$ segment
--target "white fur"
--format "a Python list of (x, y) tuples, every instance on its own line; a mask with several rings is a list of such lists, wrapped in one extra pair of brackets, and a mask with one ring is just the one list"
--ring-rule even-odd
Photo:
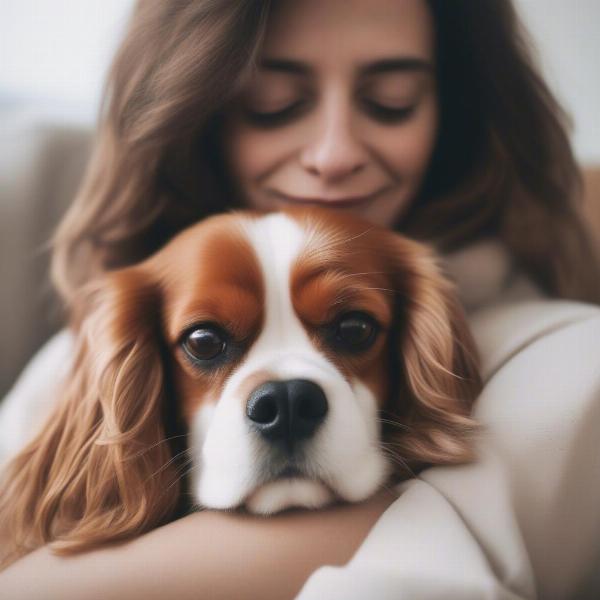
[[(193, 472), (192, 489), (197, 501), (202, 505), (213, 508), (232, 508), (245, 503), (249, 511), (269, 514), (292, 506), (319, 507), (329, 503), (336, 496), (349, 501), (359, 501), (369, 496), (383, 483), (389, 471), (389, 466), (378, 446), (378, 437), (375, 399), (370, 391), (357, 380), (349, 384), (334, 364), (314, 347), (294, 310), (290, 293), (290, 276), (291, 268), (306, 242), (306, 232), (293, 220), (285, 215), (275, 214), (244, 222), (246, 234), (255, 252), (263, 274), (266, 296), (266, 312), (263, 330), (241, 364), (228, 380), (220, 397), (213, 407), (199, 413), (191, 427), (196, 463)], [(247, 399), (238, 392), (248, 377), (261, 370), (268, 370), (277, 380), (308, 379), (320, 385), (327, 397), (329, 408), (325, 421), (317, 430), (308, 444), (303, 464), (310, 473), (311, 479), (265, 481), (265, 469), (271, 450), (267, 442), (251, 429), (245, 415)]]

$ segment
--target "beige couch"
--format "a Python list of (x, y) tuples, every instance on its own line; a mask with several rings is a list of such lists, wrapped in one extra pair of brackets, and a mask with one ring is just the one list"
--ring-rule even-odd
[(4, 396), (22, 368), (40, 345), (61, 326), (61, 316), (49, 281), (48, 268), (49, 260), (48, 243), (53, 230), (75, 193), (88, 157), (91, 136), (89, 130), (70, 124), (62, 124), (28, 110), (0, 112), (0, 316), (0, 399)]

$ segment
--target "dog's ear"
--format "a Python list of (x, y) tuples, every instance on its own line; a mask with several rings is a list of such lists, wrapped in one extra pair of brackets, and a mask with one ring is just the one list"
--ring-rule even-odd
[(75, 361), (56, 409), (37, 436), (13, 461), (5, 473), (0, 504), (0, 533), (7, 535), (14, 545), (4, 556), (5, 564), (38, 546), (52, 541), (56, 550), (66, 552), (82, 550), (109, 541), (124, 539), (151, 529), (167, 519), (173, 511), (179, 494), (177, 479), (163, 425), (165, 376), (158, 331), (160, 294), (141, 269), (134, 267), (109, 274), (80, 293), (78, 300)]
[(392, 439), (392, 447), (398, 463), (416, 467), (428, 464), (450, 464), (466, 462), (474, 458), (473, 439), (478, 426), (470, 416), (471, 408), (482, 387), (477, 350), (452, 283), (444, 277), (433, 253), (423, 244), (392, 234), (387, 240), (395, 280), (394, 285), (398, 299), (397, 321), (391, 359), (401, 363), (391, 366), (398, 371), (396, 397), (390, 399), (387, 410), (400, 427), (384, 428), (384, 438)]

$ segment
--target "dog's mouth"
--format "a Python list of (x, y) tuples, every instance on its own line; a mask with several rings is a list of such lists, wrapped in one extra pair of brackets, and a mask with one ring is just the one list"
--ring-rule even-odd
[(306, 478), (306, 475), (296, 466), (289, 465), (282, 469), (279, 473), (273, 480), (287, 479), (294, 478)]
[(257, 514), (269, 515), (291, 508), (302, 508), (315, 509), (322, 508), (339, 499), (338, 494), (323, 480), (308, 476), (302, 468), (292, 465), (286, 465), (274, 476), (258, 485), (245, 499), (244, 506), (250, 512)]

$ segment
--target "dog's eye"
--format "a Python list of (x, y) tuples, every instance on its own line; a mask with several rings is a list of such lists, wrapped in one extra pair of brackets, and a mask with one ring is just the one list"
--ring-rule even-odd
[(194, 359), (202, 361), (208, 361), (214, 359), (223, 353), (226, 348), (226, 343), (225, 336), (220, 330), (213, 326), (207, 326), (197, 327), (187, 332), (182, 341), (182, 345), (185, 351)]
[(375, 320), (367, 314), (359, 312), (353, 312), (344, 315), (338, 319), (335, 329), (335, 338), (337, 343), (342, 345), (346, 349), (352, 351), (362, 351), (371, 346), (374, 341), (378, 331), (378, 326)]

